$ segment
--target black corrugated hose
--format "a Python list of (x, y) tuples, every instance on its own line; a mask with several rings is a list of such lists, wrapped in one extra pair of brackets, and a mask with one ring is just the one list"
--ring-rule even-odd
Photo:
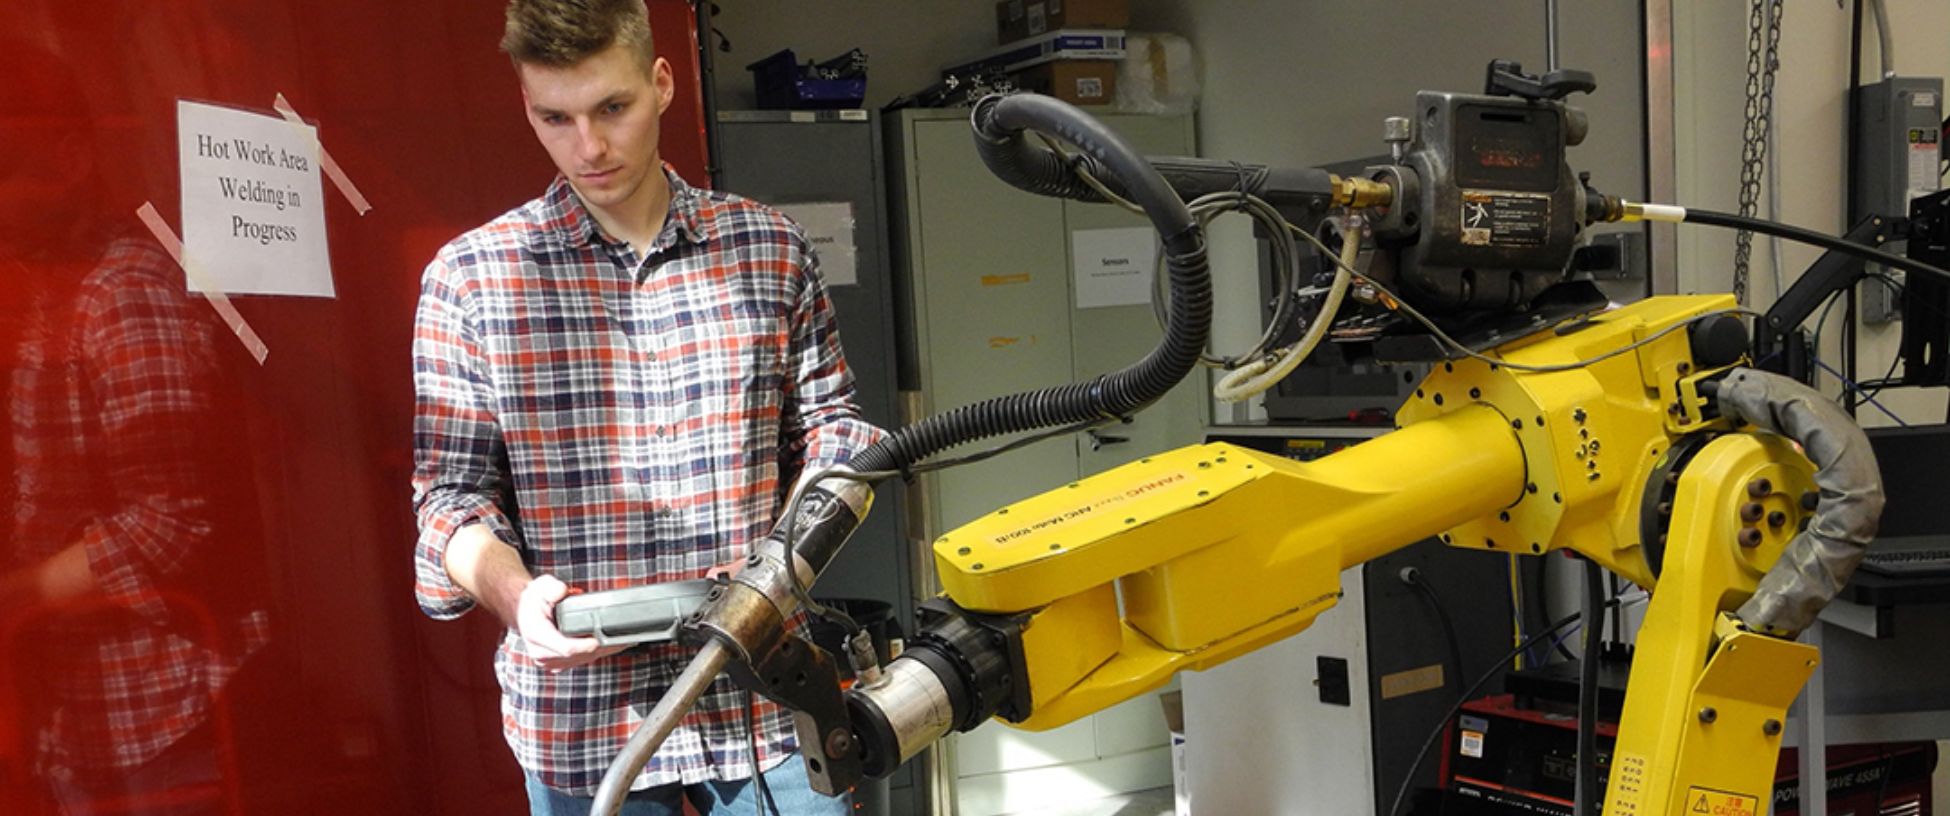
[(1072, 106), (1050, 97), (1023, 94), (987, 97), (974, 108), (975, 143), (986, 164), (1006, 183), (1037, 194), (1091, 201), (1101, 200), (1057, 153), (1026, 138), (1026, 131), (1036, 130), (1069, 142), (1088, 158), (1090, 171), (1118, 188), (1145, 211), (1162, 238), (1166, 254), (1171, 304), (1164, 338), (1146, 357), (1129, 367), (1085, 381), (990, 399), (934, 415), (893, 433), (851, 458), (847, 466), (857, 471), (905, 470), (927, 457), (960, 444), (996, 436), (1129, 416), (1163, 396), (1194, 368), (1209, 339), (1213, 296), (1203, 233), (1176, 192), (1139, 152), (1100, 122)]

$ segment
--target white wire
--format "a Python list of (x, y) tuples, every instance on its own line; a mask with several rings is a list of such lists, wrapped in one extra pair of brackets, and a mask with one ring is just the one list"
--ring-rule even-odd
[(1362, 238), (1363, 223), (1357, 216), (1347, 219), (1343, 233), (1342, 253), (1336, 259), (1336, 274), (1325, 299), (1300, 342), (1276, 353), (1277, 358), (1259, 357), (1222, 377), (1213, 390), (1214, 396), (1221, 401), (1237, 402), (1266, 391), (1287, 376), (1312, 353), (1333, 323), (1355, 273), (1352, 264), (1358, 253)]

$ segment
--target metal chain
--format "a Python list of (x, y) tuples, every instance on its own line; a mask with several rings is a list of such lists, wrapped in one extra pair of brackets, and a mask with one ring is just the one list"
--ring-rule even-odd
[[(1752, 0), (1750, 6), (1747, 57), (1746, 90), (1739, 214), (1752, 218), (1757, 215), (1772, 112), (1775, 75), (1779, 67), (1778, 51), (1783, 0)], [(1732, 290), (1738, 303), (1746, 305), (1753, 235), (1750, 231), (1740, 230), (1736, 236)]]

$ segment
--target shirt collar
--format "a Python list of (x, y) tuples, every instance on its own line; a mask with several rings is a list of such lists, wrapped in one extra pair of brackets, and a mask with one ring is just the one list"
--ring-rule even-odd
[[(587, 209), (565, 176), (557, 175), (544, 195), (543, 200), (546, 222), (569, 246), (584, 247), (596, 243), (614, 243), (603, 232), (599, 223)], [(704, 194), (686, 183), (667, 162), (662, 168), (671, 192), (670, 203), (662, 231), (653, 243), (653, 251), (668, 248), (680, 239), (702, 244), (711, 237), (709, 223), (703, 216)]]

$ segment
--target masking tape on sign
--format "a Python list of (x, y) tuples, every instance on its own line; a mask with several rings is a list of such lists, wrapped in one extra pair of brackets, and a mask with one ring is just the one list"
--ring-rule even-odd
[(260, 365), (264, 363), (268, 353), (268, 348), (223, 293), (207, 285), (186, 257), (181, 242), (150, 202), (146, 202), (135, 212), (157, 241), (184, 270), (189, 279), (210, 303)]
[[(361, 217), (372, 209), (371, 205), (321, 143), (319, 149), (319, 163), (323, 170), (347, 199)], [(282, 93), (278, 93), (274, 101), (274, 109), (289, 122), (302, 125), (308, 125), (291, 106)]]

